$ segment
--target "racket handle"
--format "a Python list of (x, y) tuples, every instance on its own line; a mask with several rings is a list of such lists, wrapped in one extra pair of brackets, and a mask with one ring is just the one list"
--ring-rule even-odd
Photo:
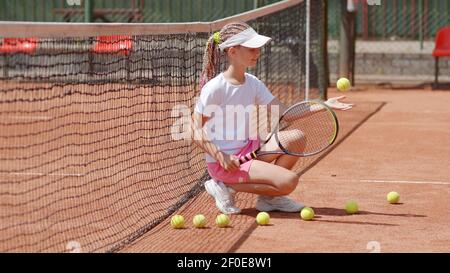
[(239, 163), (242, 164), (256, 158), (257, 156), (255, 152), (251, 152), (245, 155), (240, 157), (239, 159)]

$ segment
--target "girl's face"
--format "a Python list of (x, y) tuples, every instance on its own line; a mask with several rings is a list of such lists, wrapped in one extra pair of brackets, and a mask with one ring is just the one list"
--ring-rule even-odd
[(244, 67), (254, 67), (257, 63), (258, 60), (260, 56), (260, 48), (251, 48), (240, 46), (236, 46), (229, 49), (229, 56), (234, 64), (236, 64), (240, 65)]

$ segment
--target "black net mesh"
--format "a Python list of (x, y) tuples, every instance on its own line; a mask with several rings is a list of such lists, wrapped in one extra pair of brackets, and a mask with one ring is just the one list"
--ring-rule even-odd
[[(129, 36), (106, 36), (75, 38), (52, 38), (38, 37), (26, 39), (0, 38), (0, 201), (0, 252), (68, 252), (78, 248), (85, 252), (117, 251), (160, 223), (187, 201), (203, 189), (202, 184), (207, 178), (203, 152), (189, 141), (174, 137), (174, 132), (183, 127), (180, 117), (190, 115), (199, 92), (198, 85), (204, 46), (209, 33), (188, 33), (172, 35)], [(305, 12), (304, 3), (248, 22), (259, 32), (274, 38), (270, 45), (264, 48), (260, 62), (253, 72), (283, 101), (290, 104), (304, 98)], [(324, 95), (324, 87), (319, 85), (324, 70), (321, 52), (321, 1), (312, 1), (311, 71), (311, 98)]]

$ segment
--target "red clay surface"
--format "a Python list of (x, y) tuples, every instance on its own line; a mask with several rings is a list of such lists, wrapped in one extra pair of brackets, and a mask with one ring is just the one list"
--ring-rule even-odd
[[(339, 138), (333, 148), (318, 158), (301, 158), (295, 169), (302, 174), (299, 186), (290, 196), (314, 208), (316, 215), (313, 221), (302, 221), (297, 213), (271, 213), (271, 226), (256, 226), (255, 221), (255, 195), (237, 193), (238, 204), (243, 210), (243, 214), (232, 216), (231, 228), (220, 229), (214, 226), (214, 218), (218, 213), (211, 198), (204, 192), (176, 212), (185, 216), (187, 220), (187, 229), (175, 230), (170, 227), (168, 219), (125, 249), (124, 252), (446, 252), (450, 251), (450, 217), (448, 213), (450, 209), (450, 155), (450, 92), (423, 90), (381, 90), (376, 87), (347, 92), (348, 101), (358, 104), (351, 111), (337, 112), (342, 129)], [(204, 213), (209, 220), (207, 229), (194, 229), (191, 223), (193, 216), (198, 213)], [(347, 200), (357, 200), (360, 210), (358, 214), (348, 216), (343, 209)], [(397, 190), (400, 194), (400, 204), (392, 205), (386, 201), (386, 193)], [(343, 94), (331, 90), (330, 97)]]

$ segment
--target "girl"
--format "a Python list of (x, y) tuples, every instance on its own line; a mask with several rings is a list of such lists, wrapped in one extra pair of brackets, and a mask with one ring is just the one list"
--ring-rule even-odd
[[(240, 209), (234, 206), (233, 192), (245, 192), (259, 194), (255, 208), (260, 211), (273, 211), (298, 212), (305, 206), (285, 196), (295, 189), (298, 183), (299, 176), (291, 170), (298, 158), (284, 154), (264, 155), (243, 164), (239, 164), (239, 157), (259, 147), (260, 142), (259, 137), (249, 137), (250, 116), (245, 114), (249, 107), (261, 105), (266, 105), (269, 112), (275, 107), (279, 107), (279, 113), (283, 113), (288, 108), (271, 94), (267, 87), (256, 77), (245, 72), (247, 68), (255, 66), (260, 55), (260, 48), (272, 39), (258, 34), (247, 23), (238, 22), (225, 25), (220, 32), (216, 33), (209, 38), (204, 55), (202, 75), (200, 81), (201, 93), (193, 115), (193, 130), (194, 142), (206, 152), (207, 169), (212, 179), (205, 183), (205, 187), (208, 193), (214, 196), (217, 206), (222, 212), (227, 214), (240, 213)], [(223, 72), (213, 75), (220, 56), (219, 50), (224, 51), (228, 59), (228, 68)], [(353, 105), (339, 102), (341, 97), (330, 99), (324, 103), (335, 109), (345, 110), (350, 109)], [(279, 150), (275, 140), (271, 138), (264, 148), (266, 150)], [(242, 118), (235, 119), (236, 109), (244, 110)]]

